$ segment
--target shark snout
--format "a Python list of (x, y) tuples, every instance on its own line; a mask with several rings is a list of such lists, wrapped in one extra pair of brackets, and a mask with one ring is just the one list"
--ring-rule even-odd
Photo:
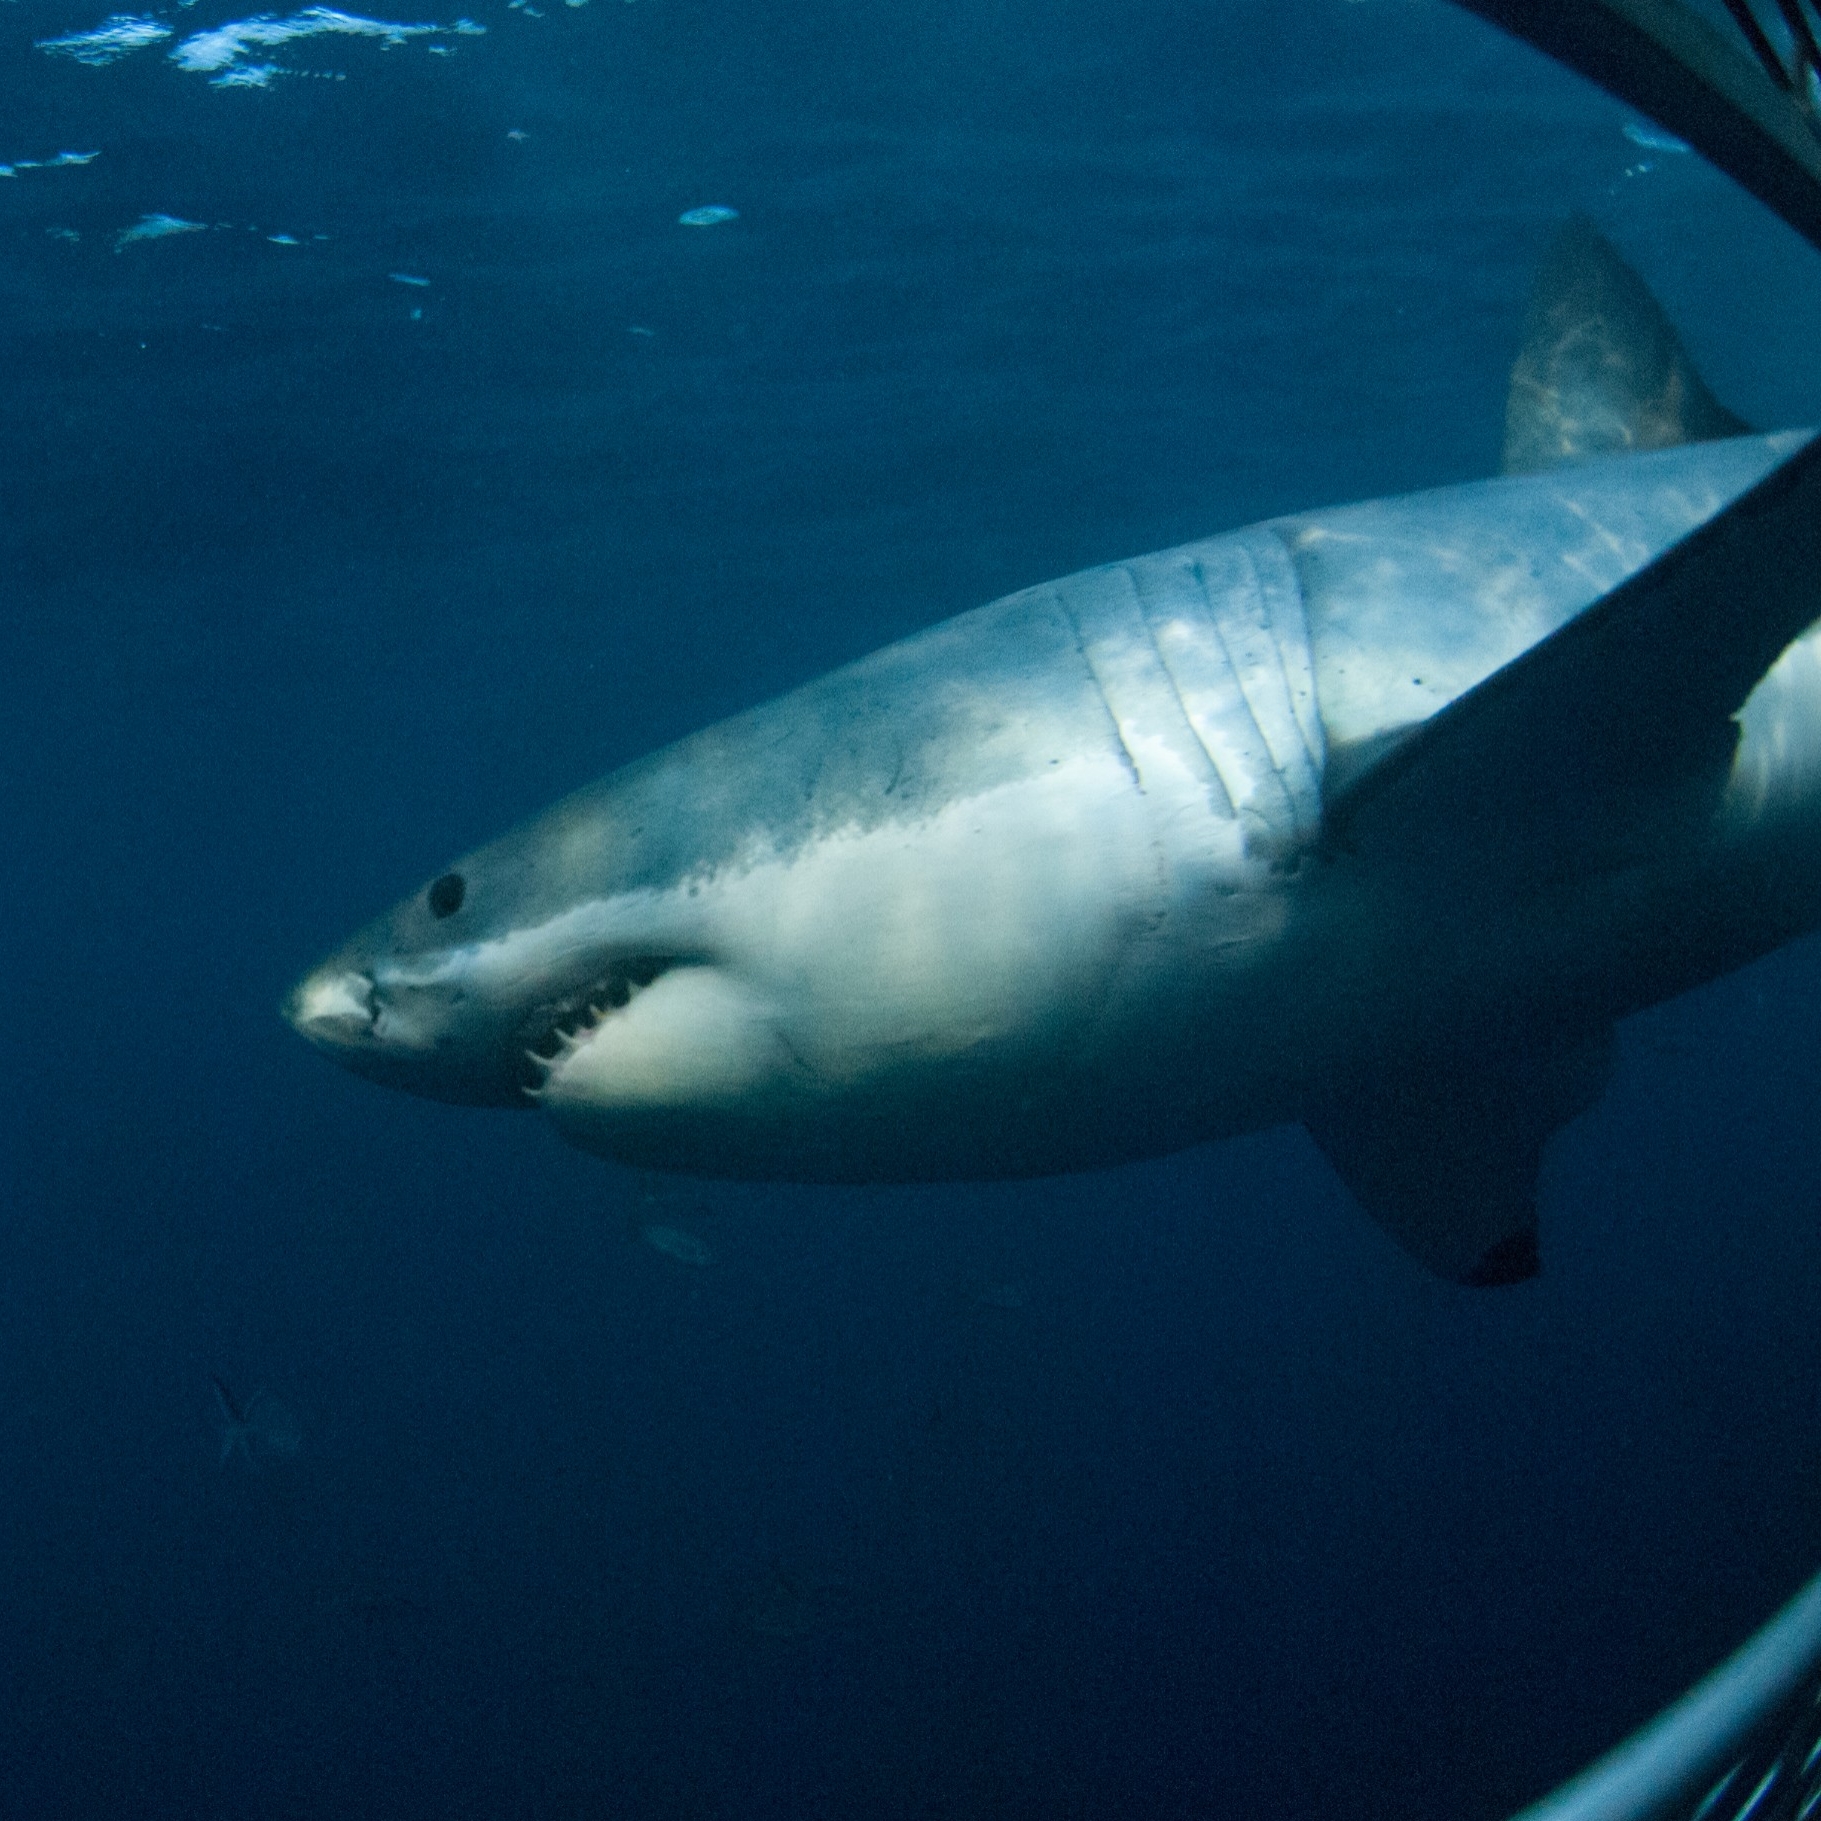
[(328, 960), (301, 980), (280, 1006), (281, 1014), (298, 1034), (353, 1073), (423, 1097), (458, 1104), (522, 1106), (530, 1073), (513, 1017), (474, 1001), (458, 984), (437, 978), (401, 977), (382, 960), (369, 961), (365, 950)]
[(362, 971), (330, 963), (305, 977), (284, 1000), (280, 1013), (301, 1036), (323, 1048), (337, 1052), (372, 1041), (377, 1020), (377, 1007), (373, 977)]

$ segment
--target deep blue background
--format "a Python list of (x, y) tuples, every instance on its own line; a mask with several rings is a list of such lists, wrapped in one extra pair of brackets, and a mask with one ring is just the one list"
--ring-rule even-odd
[[(0, 13), (0, 161), (98, 149), (95, 163), (0, 179), (0, 1810), (21, 1816), (1368, 1817), (1496, 1821), (1681, 1690), (1821, 1562), (1820, 948), (1808, 943), (1627, 1027), (1611, 1095), (1553, 1146), (1544, 1189), (1546, 1277), (1515, 1293), (1474, 1296), (1428, 1281), (1352, 1207), (1301, 1134), (1282, 1132), (1100, 1176), (1016, 1186), (849, 1192), (652, 1185), (565, 1150), (534, 1119), (420, 1105), (339, 1075), (278, 1023), (280, 993), (323, 950), (463, 848), (649, 746), (1006, 588), (1279, 511), (1488, 473), (1531, 267), (1568, 209), (1592, 211), (1664, 296), (1721, 396), (1763, 425), (1821, 420), (1821, 262), (1694, 160), (1628, 142), (1623, 110), (1438, 1), (605, 0), (536, 17), (484, 0), (452, 56), (339, 38), (286, 47), (269, 90), (217, 90), (152, 50), (91, 70), (32, 48), (104, 10), (27, 0)], [(210, 1372), (292, 1404), (307, 1438), (294, 1463), (219, 1463)], [(114, 249), (117, 232), (152, 210), (228, 226)], [(699, 1269), (640, 1242), (652, 1212), (713, 1248)], [(676, 224), (701, 203), (740, 209), (720, 228)], [(233, 16), (199, 0), (180, 33)]]

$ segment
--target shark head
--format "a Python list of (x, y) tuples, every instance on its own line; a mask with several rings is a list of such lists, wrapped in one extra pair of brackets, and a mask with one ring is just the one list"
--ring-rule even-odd
[(694, 877), (655, 876), (620, 794), (596, 788), (450, 866), (364, 929), (301, 980), (286, 1000), (283, 1014), (300, 1034), (355, 1073), (424, 1097), (458, 1104), (545, 1108), (563, 1125), (567, 1113), (699, 1106), (755, 1089), (779, 1059), (760, 984), (729, 943), (712, 910), (717, 894)]
[[(960, 641), (943, 629), (627, 766), (439, 872), (305, 976), (284, 1007), (296, 1031), (354, 1073), (445, 1103), (539, 1108), (570, 1142), (633, 1164), (706, 1173), (846, 1180), (994, 1170), (1005, 1149), (1003, 1095), (1027, 1105), (1076, 1094), (1072, 1075), (1117, 982), (1124, 937), (1157, 873), (1140, 794), (1105, 738), (1106, 713), (1065, 627), (1043, 626), (1061, 653), (1054, 672), (1022, 661), (1021, 641), (1005, 636), (1004, 676), (972, 674), (998, 652), (999, 621), (988, 619)], [(937, 706), (856, 729), (854, 713), (889, 687)], [(1013, 634), (1024, 624), (1017, 602), (999, 612)]]

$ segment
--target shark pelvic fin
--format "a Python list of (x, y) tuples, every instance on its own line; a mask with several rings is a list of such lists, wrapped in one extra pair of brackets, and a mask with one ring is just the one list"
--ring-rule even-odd
[(1559, 232), (1536, 277), (1520, 353), (1510, 376), (1502, 472), (1509, 474), (1541, 471), (1601, 456), (1657, 449), (1745, 434), (1751, 428), (1717, 401), (1700, 377), (1669, 320), (1641, 279), (1585, 217), (1575, 217)]
[(1545, 1145), (1552, 1133), (1599, 1100), (1609, 1071), (1611, 1032), (1605, 1029), (1589, 1040), (1510, 1053), (1432, 1055), (1362, 1078), (1305, 1111), (1304, 1124), (1323, 1153), (1367, 1212), (1418, 1260), (1444, 1278), (1473, 1287), (1497, 1287), (1525, 1281), (1540, 1272), (1535, 1188)]

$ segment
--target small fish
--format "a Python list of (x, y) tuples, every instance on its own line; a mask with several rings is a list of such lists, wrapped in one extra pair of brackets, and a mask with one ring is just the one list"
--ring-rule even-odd
[(387, 275), (392, 282), (415, 287), (429, 287), (432, 281), (426, 277), (400, 272), (392, 272)]
[(417, 1624), (431, 1616), (431, 1608), (422, 1602), (403, 1595), (381, 1593), (371, 1597), (350, 1599), (347, 1603), (347, 1611), (365, 1627), (388, 1631)]
[(781, 1560), (774, 1559), (768, 1568), (752, 1578), (739, 1600), (738, 1612), (744, 1628), (759, 1642), (775, 1645), (796, 1645), (816, 1634), (849, 1623), (856, 1615), (856, 1588), (834, 1575), (786, 1567)]
[(298, 238), (288, 234), (278, 233), (265, 236), (270, 243), (286, 246), (296, 246), (302, 244)]
[(965, 1293), (972, 1302), (979, 1306), (1009, 1312), (1021, 1310), (1027, 1306), (1028, 1295), (1024, 1285), (1014, 1281), (976, 1281), (965, 1285)]
[(702, 1240), (683, 1229), (663, 1224), (649, 1223), (641, 1226), (640, 1233), (646, 1244), (667, 1256), (693, 1267), (705, 1267), (714, 1263), (714, 1254)]
[(694, 207), (682, 213), (678, 218), (679, 224), (695, 227), (704, 227), (718, 225), (738, 218), (738, 210), (719, 204)]
[(294, 1459), (302, 1450), (303, 1435), (296, 1417), (280, 1400), (259, 1389), (243, 1405), (238, 1403), (220, 1375), (210, 1375), (222, 1421), (221, 1462), (224, 1466), (237, 1451), (252, 1468), (269, 1461)]

